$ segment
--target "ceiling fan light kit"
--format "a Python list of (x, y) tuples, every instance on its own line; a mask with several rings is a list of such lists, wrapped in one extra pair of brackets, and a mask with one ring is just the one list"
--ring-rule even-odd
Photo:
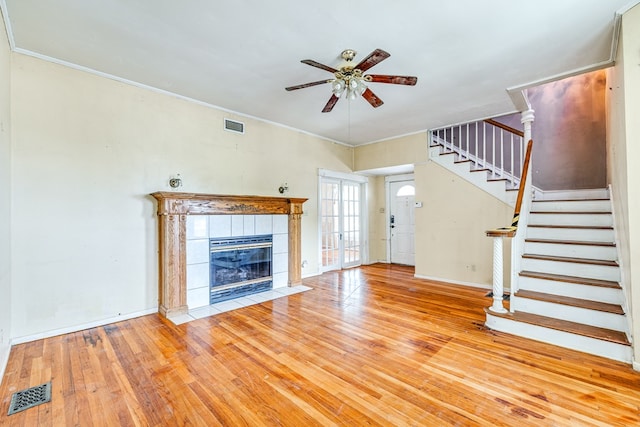
[(345, 97), (350, 100), (354, 100), (360, 95), (375, 108), (382, 105), (383, 101), (372, 92), (367, 83), (373, 82), (414, 86), (417, 82), (417, 77), (411, 76), (379, 75), (367, 75), (363, 73), (391, 55), (381, 49), (375, 50), (355, 66), (350, 65), (358, 52), (351, 49), (345, 49), (340, 56), (347, 62), (338, 69), (322, 64), (310, 59), (302, 60), (302, 63), (333, 73), (334, 78), (284, 88), (288, 91), (295, 90), (327, 83), (331, 83), (333, 94), (321, 112), (330, 112), (341, 97)]

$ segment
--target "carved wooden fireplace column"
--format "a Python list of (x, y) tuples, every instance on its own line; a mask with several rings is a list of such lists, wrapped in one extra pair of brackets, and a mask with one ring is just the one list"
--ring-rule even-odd
[(288, 285), (293, 286), (301, 284), (301, 228), (302, 204), (308, 199), (302, 198), (220, 195), (171, 192), (158, 192), (151, 194), (158, 202), (159, 232), (159, 313), (165, 316), (187, 313), (188, 309), (186, 295), (186, 215), (219, 215), (242, 214), (252, 215), (269, 214), (288, 214)]

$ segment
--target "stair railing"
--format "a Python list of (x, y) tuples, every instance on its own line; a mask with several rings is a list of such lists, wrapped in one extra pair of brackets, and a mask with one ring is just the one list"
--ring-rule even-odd
[[(522, 177), (514, 210), (511, 226), (489, 230), (485, 232), (487, 236), (493, 238), (493, 281), (492, 286), (493, 302), (490, 310), (497, 313), (507, 313), (503, 303), (504, 297), (504, 291), (503, 276), (504, 272), (503, 263), (503, 243), (505, 238), (512, 238), (517, 235), (523, 201), (526, 203), (525, 212), (528, 212), (528, 207), (530, 199), (531, 189), (530, 163), (533, 140), (530, 139), (528, 143), (521, 175)], [(515, 291), (513, 284), (515, 283), (514, 274), (518, 269), (512, 267), (511, 271), (512, 295)], [(517, 258), (512, 255), (512, 263), (516, 262)], [(512, 254), (518, 253), (512, 250)]]
[(455, 153), (458, 157), (458, 161), (472, 161), (474, 170), (486, 170), (490, 175), (489, 180), (504, 180), (508, 183), (508, 187), (514, 189), (519, 187), (525, 148), (524, 139), (524, 132), (513, 128), (491, 119), (455, 125), (429, 131), (430, 146), (441, 146), (444, 153)]

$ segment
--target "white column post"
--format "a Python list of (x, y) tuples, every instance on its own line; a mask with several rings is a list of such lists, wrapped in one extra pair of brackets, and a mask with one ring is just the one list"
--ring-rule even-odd
[[(520, 231), (511, 242), (511, 263), (510, 286), (511, 297), (515, 299), (515, 293), (519, 290), (519, 285), (518, 281), (521, 268), (521, 261), (522, 251), (524, 244), (524, 232)], [(530, 164), (526, 178), (525, 192), (525, 196), (521, 207), (519, 225), (522, 230), (526, 229), (528, 222), (528, 215), (530, 207), (530, 203), (532, 192), (532, 159), (530, 159)], [(524, 149), (532, 138), (532, 124), (534, 121), (534, 110), (530, 108), (521, 113), (521, 123), (523, 124), (524, 138), (522, 149)]]
[(535, 118), (533, 109), (529, 108), (521, 113), (521, 122), (524, 128), (524, 142), (525, 146), (532, 137), (532, 124)]
[(503, 280), (503, 241), (504, 237), (500, 236), (493, 237), (493, 303), (489, 310), (498, 313), (506, 313), (507, 311), (503, 305), (503, 295), (504, 291)]

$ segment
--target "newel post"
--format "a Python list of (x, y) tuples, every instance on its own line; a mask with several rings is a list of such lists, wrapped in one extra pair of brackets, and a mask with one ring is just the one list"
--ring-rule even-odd
[(492, 305), (489, 309), (494, 312), (499, 313), (505, 313), (508, 311), (504, 308), (503, 301), (504, 290), (503, 277), (503, 243), (505, 237), (513, 237), (514, 231), (506, 229), (487, 230), (486, 235), (493, 238), (493, 283), (492, 285), (493, 301)]

